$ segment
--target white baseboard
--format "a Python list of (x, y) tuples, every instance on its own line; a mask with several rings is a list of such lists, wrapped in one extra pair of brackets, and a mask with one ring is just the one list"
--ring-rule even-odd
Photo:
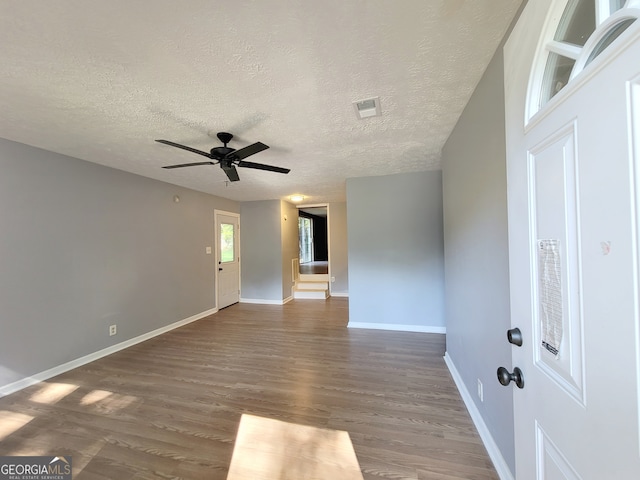
[(286, 299), (282, 300), (255, 299), (249, 299), (240, 297), (240, 303), (254, 304), (275, 305), (283, 305), (287, 303), (293, 299), (293, 297), (287, 297)]
[(514, 480), (514, 477), (492, 436), (463, 381), (450, 356), (445, 351), (444, 360), (451, 374), (460, 394), (482, 440), (501, 480)]
[(146, 333), (87, 355), (17, 381), (0, 387), (0, 398), (56, 376), (132, 346), (167, 332), (216, 313), (218, 309), (214, 308)]
[(335, 292), (337, 293), (331, 292), (330, 295), (332, 297), (347, 298), (349, 297), (349, 293), (347, 292)]
[(371, 329), (387, 330), (411, 332), (446, 334), (446, 327), (427, 326), (419, 325), (382, 324), (380, 323), (353, 322), (348, 322), (348, 328)]

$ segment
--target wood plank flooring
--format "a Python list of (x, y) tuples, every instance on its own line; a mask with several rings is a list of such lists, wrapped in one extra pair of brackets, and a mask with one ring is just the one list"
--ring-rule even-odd
[(328, 261), (314, 261), (316, 262), (311, 262), (299, 265), (299, 274), (328, 274)]
[(364, 480), (401, 479), (424, 480), (485, 480), (498, 478), (444, 363), (444, 335), (348, 329), (348, 299), (332, 298), (327, 301), (299, 300), (282, 306), (237, 304), (204, 319), (0, 399), (0, 455), (72, 455), (74, 478), (132, 480), (169, 478), (225, 480), (228, 471), (241, 415), (247, 414), (304, 425), (349, 432)]

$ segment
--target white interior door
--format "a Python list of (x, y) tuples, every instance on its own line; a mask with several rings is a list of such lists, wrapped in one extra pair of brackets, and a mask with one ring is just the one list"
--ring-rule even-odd
[(582, 74), (527, 126), (523, 127), (526, 88), (537, 35), (529, 21), (534, 17), (544, 18), (543, 2), (528, 2), (529, 16), (524, 15), (505, 46), (505, 73), (512, 326), (521, 329), (523, 346), (513, 346), (513, 364), (508, 369), (521, 368), (525, 388), (514, 388), (516, 479), (640, 479), (639, 374), (638, 265), (638, 183), (640, 128), (640, 36)]
[(221, 309), (233, 304), (239, 302), (240, 286), (239, 215), (230, 213), (215, 212), (217, 250), (216, 254), (217, 268), (217, 308)]

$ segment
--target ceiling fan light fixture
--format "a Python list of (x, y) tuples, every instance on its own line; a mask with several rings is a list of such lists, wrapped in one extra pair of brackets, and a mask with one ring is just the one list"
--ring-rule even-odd
[(357, 118), (361, 119), (378, 116), (381, 116), (381, 112), (380, 101), (379, 97), (375, 97), (366, 99), (353, 102), (354, 109), (356, 113)]

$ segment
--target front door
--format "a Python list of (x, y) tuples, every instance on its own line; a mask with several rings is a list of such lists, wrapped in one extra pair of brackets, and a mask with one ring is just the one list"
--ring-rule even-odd
[(240, 273), (239, 230), (239, 215), (225, 212), (216, 212), (215, 216), (217, 250), (216, 254), (217, 268), (217, 308), (222, 309), (239, 301), (240, 285), (239, 277)]
[(519, 366), (524, 384), (522, 389), (510, 384), (513, 391), (517, 480), (550, 479), (640, 479), (640, 377), (638, 301), (638, 171), (640, 164), (640, 33), (624, 45), (586, 69), (525, 126), (524, 106), (535, 44), (535, 18), (544, 20), (543, 2), (530, 1), (505, 47), (505, 75), (512, 326), (522, 330), (522, 346), (513, 345), (513, 361), (510, 372)]

